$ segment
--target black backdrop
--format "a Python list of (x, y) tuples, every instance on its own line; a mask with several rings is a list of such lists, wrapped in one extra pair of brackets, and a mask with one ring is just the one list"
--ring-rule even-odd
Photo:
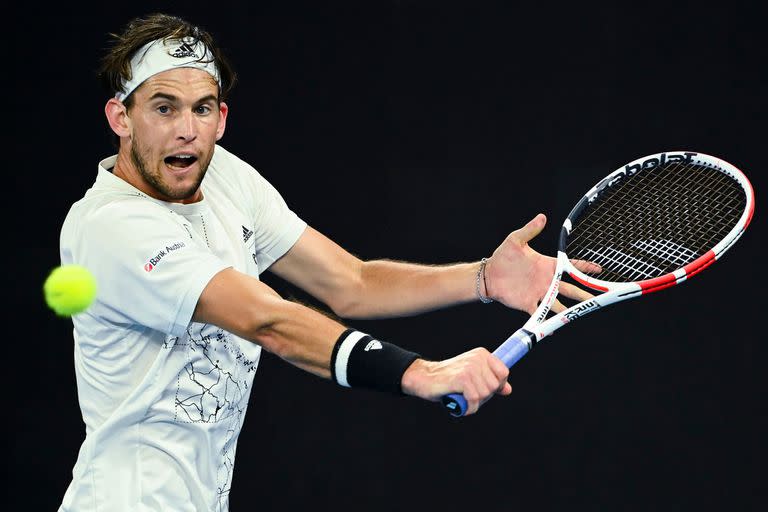
[[(745, 510), (765, 496), (764, 348), (758, 338), (763, 274), (757, 266), (763, 232), (761, 200), (765, 181), (766, 67), (763, 13), (728, 2), (716, 8), (639, 5), (595, 7), (465, 2), (401, 2), (176, 3), (127, 3), (88, 10), (38, 9), (6, 18), (11, 66), (6, 69), (10, 164), (5, 172), (13, 177), (9, 222), (19, 238), (6, 253), (14, 315), (7, 324), (6, 385), (7, 500), (29, 510), (54, 510), (64, 494), (84, 431), (79, 414), (72, 361), (71, 322), (54, 317), (43, 305), (41, 286), (46, 273), (58, 262), (58, 229), (68, 207), (93, 182), (98, 160), (112, 153), (102, 109), (106, 98), (93, 76), (108, 31), (119, 30), (130, 17), (160, 10), (184, 16), (213, 32), (228, 52), (242, 80), (230, 99), (229, 129), (221, 143), (256, 166), (309, 223), (364, 259), (383, 257), (434, 263), (476, 260), (490, 253), (507, 233), (542, 211), (551, 221), (532, 246), (552, 254), (559, 225), (577, 197), (605, 174), (632, 159), (657, 151), (683, 149), (715, 154), (743, 169), (753, 181), (758, 201), (754, 224), (722, 261), (688, 284), (584, 318), (546, 341), (512, 370), (513, 396), (488, 402), (477, 416), (453, 421), (435, 404), (354, 390), (342, 390), (264, 354), (239, 443), (231, 501), (232, 510), (294, 510), (305, 507), (369, 510), (457, 510), (472, 507), (601, 510)], [(355, 326), (436, 359), (480, 345), (492, 349), (527, 318), (523, 313), (477, 303), (406, 319), (350, 322)], [(286, 296), (312, 300), (268, 274), (263, 279)]]

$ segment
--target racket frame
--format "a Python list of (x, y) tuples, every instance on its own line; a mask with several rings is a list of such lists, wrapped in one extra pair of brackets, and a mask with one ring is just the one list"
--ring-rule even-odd
[[(552, 334), (561, 327), (592, 312), (612, 304), (664, 289), (678, 284), (708, 267), (723, 255), (741, 236), (751, 221), (754, 211), (754, 191), (746, 175), (734, 165), (708, 154), (685, 151), (672, 151), (645, 156), (632, 161), (609, 174), (590, 189), (573, 208), (563, 223), (559, 238), (555, 273), (543, 300), (523, 326), (505, 340), (493, 353), (510, 368), (542, 339)], [(692, 262), (674, 271), (655, 278), (630, 282), (607, 282), (588, 275), (575, 267), (565, 252), (567, 240), (574, 224), (585, 208), (611, 187), (641, 170), (651, 168), (674, 161), (704, 164), (726, 174), (736, 180), (743, 187), (746, 197), (745, 209), (740, 218), (726, 236), (711, 249)], [(581, 284), (601, 293), (546, 318), (558, 294), (561, 281), (564, 272)], [(468, 404), (462, 394), (454, 393), (443, 397), (442, 403), (452, 416), (464, 416)]]
[[(645, 294), (655, 292), (679, 284), (709, 266), (722, 256), (741, 236), (749, 224), (754, 212), (754, 191), (746, 175), (735, 166), (716, 157), (698, 152), (679, 151), (658, 153), (639, 158), (613, 171), (589, 190), (573, 208), (563, 223), (559, 237), (556, 270), (551, 284), (540, 305), (524, 325), (523, 329), (534, 334), (533, 344), (574, 320), (605, 306)], [(575, 222), (587, 206), (599, 198), (601, 194), (627, 177), (641, 170), (651, 168), (673, 161), (702, 163), (716, 169), (736, 180), (744, 190), (746, 198), (745, 208), (740, 218), (726, 236), (711, 249), (692, 262), (674, 271), (658, 277), (630, 282), (607, 282), (588, 275), (575, 267), (565, 252), (567, 238)], [(564, 271), (580, 284), (602, 293), (572, 306), (547, 319), (547, 315), (558, 294), (559, 287)]]

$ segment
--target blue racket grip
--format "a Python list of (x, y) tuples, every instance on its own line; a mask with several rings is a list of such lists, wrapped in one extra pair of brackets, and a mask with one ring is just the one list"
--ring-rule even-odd
[[(493, 352), (493, 355), (501, 359), (509, 369), (530, 350), (534, 339), (533, 334), (520, 328)], [(447, 409), (451, 416), (458, 417), (464, 416), (468, 407), (467, 402), (463, 395), (459, 393), (452, 393), (442, 397), (441, 402), (444, 408)]]

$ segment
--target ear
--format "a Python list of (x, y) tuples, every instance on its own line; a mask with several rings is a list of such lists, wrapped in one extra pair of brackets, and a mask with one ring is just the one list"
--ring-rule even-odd
[(114, 98), (110, 98), (105, 107), (105, 113), (109, 124), (114, 133), (120, 137), (128, 137), (131, 133), (130, 120), (127, 114), (127, 109), (123, 103)]
[(217, 130), (216, 137), (216, 141), (219, 141), (223, 136), (225, 131), (226, 125), (226, 120), (228, 112), (228, 107), (225, 102), (221, 102), (219, 108), (219, 124)]

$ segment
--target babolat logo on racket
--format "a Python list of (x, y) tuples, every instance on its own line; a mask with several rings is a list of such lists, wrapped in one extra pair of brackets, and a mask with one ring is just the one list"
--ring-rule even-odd
[(661, 153), (658, 157), (652, 157), (642, 161), (643, 162), (632, 165), (627, 165), (624, 167), (625, 175), (630, 176), (643, 169), (647, 169), (659, 166), (663, 166), (667, 163), (689, 163), (691, 160), (697, 153), (692, 153), (688, 152), (681, 154), (671, 154)]
[(697, 153), (693, 152), (677, 153), (662, 153), (656, 156), (640, 161), (628, 164), (621, 169), (605, 178), (595, 186), (594, 193), (589, 196), (589, 203), (593, 202), (605, 189), (616, 185), (626, 178), (631, 176), (642, 170), (649, 169), (668, 164), (675, 163), (688, 164)]
[(583, 315), (591, 311), (600, 307), (600, 305), (595, 301), (589, 301), (585, 303), (580, 305), (573, 310), (568, 312), (564, 315), (562, 319), (563, 323), (567, 323), (578, 318)]

